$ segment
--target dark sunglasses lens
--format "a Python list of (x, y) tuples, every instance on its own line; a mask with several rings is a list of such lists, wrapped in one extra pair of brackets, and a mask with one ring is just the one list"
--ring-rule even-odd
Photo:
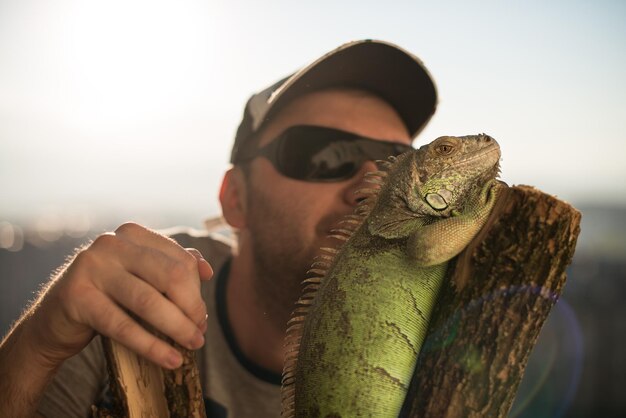
[(284, 174), (290, 177), (302, 180), (315, 181), (335, 181), (350, 178), (358, 169), (363, 159), (363, 155), (354, 141), (341, 140), (341, 136), (325, 134), (319, 136), (320, 132), (304, 131), (293, 131), (283, 140), (278, 152), (279, 164)]
[(300, 180), (311, 181), (338, 181), (350, 178), (358, 171), (363, 163), (368, 160), (382, 160), (391, 155), (397, 155), (410, 149), (411, 147), (400, 144), (360, 138), (342, 131), (332, 129), (315, 127), (294, 127), (284, 133), (277, 151), (278, 167), (284, 175)]

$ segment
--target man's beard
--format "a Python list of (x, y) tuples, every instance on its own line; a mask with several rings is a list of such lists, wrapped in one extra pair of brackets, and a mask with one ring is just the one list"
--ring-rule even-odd
[(282, 207), (271, 203), (271, 198), (265, 198), (258, 189), (248, 193), (247, 203), (248, 211), (247, 224), (250, 236), (253, 257), (255, 278), (254, 285), (258, 300), (266, 315), (281, 331), (285, 331), (288, 320), (302, 291), (302, 283), (328, 231), (331, 217), (322, 217), (315, 230), (307, 234), (297, 216), (293, 216), (294, 210), (297, 214), (297, 205), (292, 206), (289, 213)]

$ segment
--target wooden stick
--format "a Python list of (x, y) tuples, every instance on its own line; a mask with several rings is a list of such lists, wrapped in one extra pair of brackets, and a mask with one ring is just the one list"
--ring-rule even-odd
[(161, 335), (156, 335), (165, 339), (183, 354), (183, 364), (178, 369), (172, 370), (164, 369), (136, 354), (117, 342), (105, 337), (101, 337), (103, 344), (109, 375), (111, 391), (113, 396), (113, 406), (111, 410), (105, 410), (92, 407), (94, 418), (206, 418), (199, 374), (195, 359), (194, 352), (184, 348)]

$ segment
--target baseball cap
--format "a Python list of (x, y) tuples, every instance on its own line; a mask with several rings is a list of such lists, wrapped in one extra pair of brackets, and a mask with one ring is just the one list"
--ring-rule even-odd
[(435, 84), (422, 62), (414, 55), (392, 43), (376, 40), (360, 40), (344, 44), (324, 55), (312, 63), (251, 97), (246, 104), (242, 121), (237, 130), (231, 156), (231, 163), (237, 162), (240, 149), (246, 146), (258, 131), (288, 103), (301, 95), (325, 88), (335, 87), (358, 88), (368, 91), (380, 97), (396, 109), (413, 139), (423, 129), (434, 113), (437, 105), (437, 94)]

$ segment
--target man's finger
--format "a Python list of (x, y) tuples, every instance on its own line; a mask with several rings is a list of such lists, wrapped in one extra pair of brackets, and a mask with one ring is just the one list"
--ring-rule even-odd
[(103, 293), (95, 292), (90, 301), (92, 303), (101, 305), (101, 309), (90, 311), (99, 313), (90, 316), (88, 320), (91, 327), (101, 334), (117, 341), (128, 348), (160, 366), (172, 369), (179, 367), (182, 363), (182, 355), (170, 345), (147, 331), (142, 327), (117, 305), (112, 300), (107, 298)]
[(197, 325), (184, 314), (179, 307), (174, 304), (152, 286), (129, 273), (117, 275), (106, 282), (106, 293), (111, 296), (116, 302), (134, 313), (143, 320), (151, 325), (156, 329), (190, 350), (196, 349), (202, 346), (204, 342), (203, 332), (199, 329)]
[(198, 261), (198, 269), (200, 276), (201, 280), (209, 280), (213, 275), (213, 271), (212, 267), (208, 262), (197, 249), (193, 248), (185, 248), (185, 250), (192, 254)]

